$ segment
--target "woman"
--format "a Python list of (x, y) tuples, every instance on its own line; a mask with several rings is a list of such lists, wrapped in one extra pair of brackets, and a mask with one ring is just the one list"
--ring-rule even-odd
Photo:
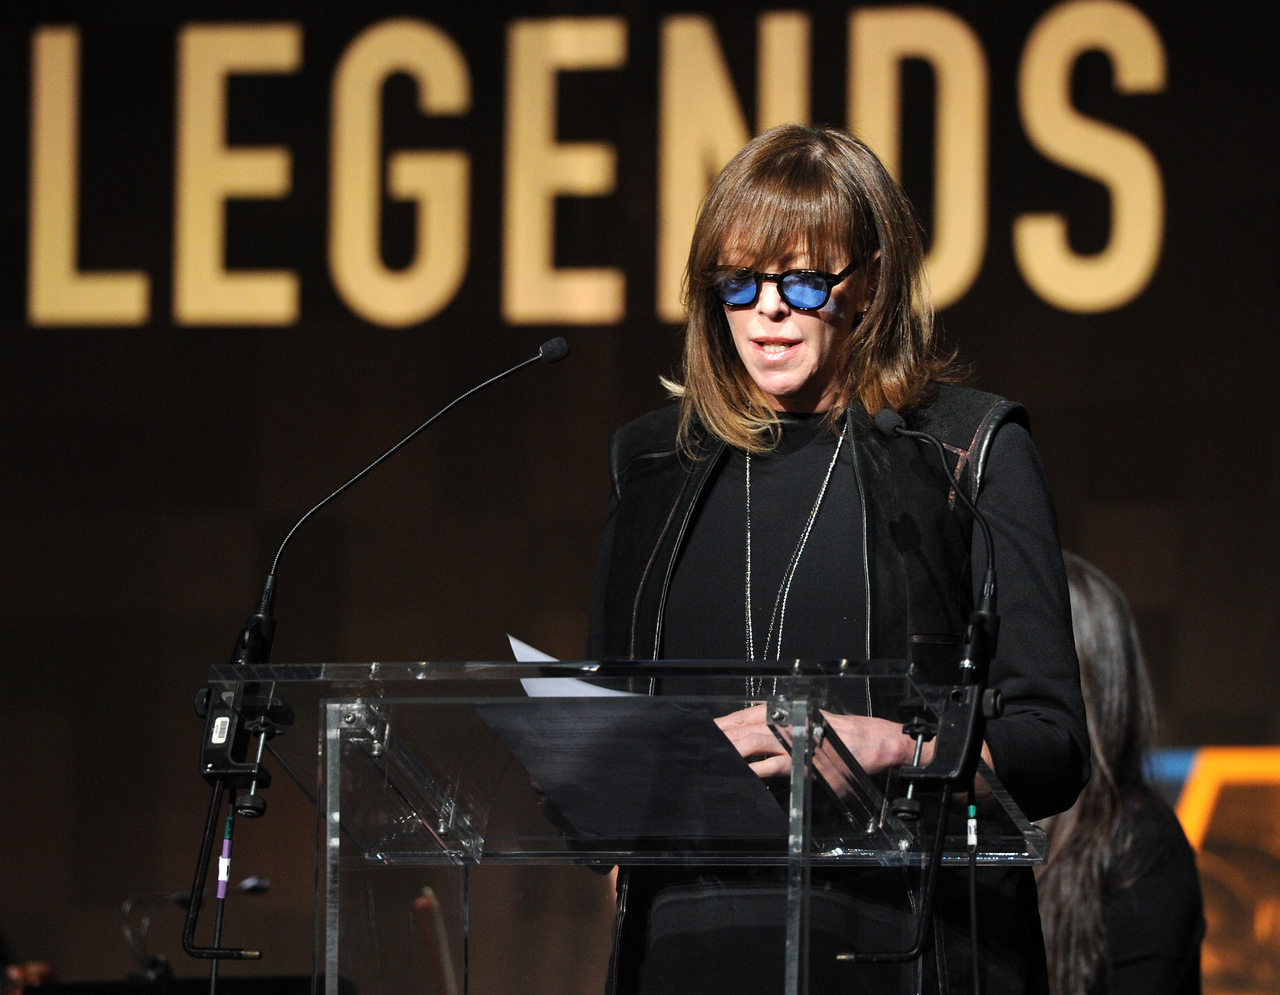
[[(621, 428), (611, 442), (612, 495), (593, 592), (589, 654), (592, 658), (904, 658), (916, 637), (958, 645), (974, 599), (972, 562), (986, 556), (967, 513), (950, 498), (949, 487), (964, 486), (980, 503), (994, 531), (1004, 629), (990, 676), (1007, 701), (1005, 716), (989, 725), (984, 755), (1033, 819), (1068, 808), (1088, 776), (1088, 746), (1052, 501), (1019, 405), (954, 385), (956, 369), (935, 343), (918, 227), (903, 193), (866, 146), (841, 130), (790, 125), (773, 129), (748, 144), (716, 179), (699, 214), (687, 268), (687, 326), (682, 378), (666, 384), (680, 402)], [(781, 975), (779, 929), (755, 898), (778, 885), (769, 872), (625, 870), (620, 880), (614, 968), (617, 991), (779, 991)], [(838, 965), (822, 950), (848, 948), (846, 937), (814, 935), (810, 990), (968, 990), (967, 909), (963, 879), (947, 873), (940, 883), (932, 951), (909, 968)], [(1031, 874), (982, 871), (980, 902), (987, 992), (1042, 990), (1045, 967)], [(898, 878), (845, 871), (814, 878), (834, 898), (852, 903), (860, 920), (891, 920), (910, 905)], [(911, 760), (912, 743), (889, 718), (839, 716), (834, 727), (869, 773)], [(762, 777), (787, 766), (757, 706), (721, 719), (722, 728)], [(958, 460), (953, 479), (911, 439), (879, 435), (869, 418), (885, 406), (944, 439)]]
[(1195, 856), (1173, 812), (1146, 783), (1143, 766), (1154, 737), (1155, 717), (1153, 697), (1137, 633), (1122, 593), (1100, 570), (1070, 552), (1064, 555), (1095, 773), (1073, 807), (1051, 822), (1051, 857), (1039, 880), (1052, 992), (1056, 995), (1149, 995), (1198, 995), (1200, 989), (1199, 954), (1205, 928)]

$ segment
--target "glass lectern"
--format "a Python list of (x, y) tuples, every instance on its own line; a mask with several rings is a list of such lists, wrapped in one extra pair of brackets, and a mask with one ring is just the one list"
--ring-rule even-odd
[[(479, 868), (536, 864), (592, 867), (606, 874), (614, 865), (770, 866), (786, 900), (778, 931), (785, 993), (801, 995), (807, 984), (811, 876), (833, 867), (899, 868), (924, 904), (931, 856), (943, 864), (969, 861), (964, 819), (940, 811), (944, 795), (936, 785), (893, 771), (869, 776), (831, 727), (830, 715), (927, 716), (935, 721), (960, 700), (954, 688), (923, 685), (904, 661), (754, 663), (661, 661), (649, 663), (386, 663), (212, 668), (213, 693), (232, 706), (238, 696), (286, 700), (300, 727), (271, 744), (271, 755), (316, 798), (318, 814), (317, 970), (329, 995), (351, 984), (359, 993), (477, 995), (470, 933), (486, 911), (471, 880)], [(981, 815), (977, 863), (1037, 864), (1046, 856), (1045, 835), (1025, 819), (988, 768), (980, 767), (977, 794)], [(789, 759), (789, 776), (761, 780), (715, 725), (714, 718), (754, 705), (763, 708), (769, 730)], [(522, 947), (498, 973), (520, 974), (534, 945)], [(314, 715), (316, 739), (306, 728)]]

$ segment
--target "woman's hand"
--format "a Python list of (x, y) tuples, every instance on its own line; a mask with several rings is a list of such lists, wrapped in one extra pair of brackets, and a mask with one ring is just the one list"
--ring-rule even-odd
[[(867, 774), (875, 775), (891, 767), (912, 763), (916, 742), (902, 731), (902, 723), (868, 716), (823, 713), (823, 718), (830, 734), (836, 735)], [(828, 747), (825, 742), (818, 752), (817, 764), (821, 770), (823, 760), (838, 762), (834, 750)], [(933, 759), (934, 745), (932, 741), (923, 744), (920, 765), (928, 764)]]
[[(865, 772), (873, 776), (891, 767), (912, 763), (916, 742), (903, 732), (901, 724), (886, 719), (856, 715), (835, 714), (823, 711), (822, 716), (829, 732), (814, 755), (813, 765), (826, 782), (839, 794), (848, 780), (843, 772), (847, 767), (828, 740), (829, 735), (836, 735)], [(780, 742), (766, 722), (766, 705), (758, 704), (716, 719), (717, 724), (742, 756), (750, 761), (751, 768), (762, 778), (785, 775), (790, 772), (791, 760), (789, 750)], [(919, 764), (923, 766), (932, 762), (935, 744), (932, 740), (923, 744)], [(980, 755), (988, 766), (995, 766), (989, 748), (984, 741)], [(980, 777), (976, 788), (980, 803), (990, 792)]]
[[(840, 715), (822, 712), (825, 722), (867, 773), (876, 774), (889, 767), (911, 762), (914, 755), (914, 741), (903, 733), (901, 724), (884, 719), (857, 715)], [(766, 706), (761, 703), (716, 719), (717, 724), (742, 756), (751, 761), (750, 767), (761, 777), (784, 775), (790, 771), (791, 759), (787, 748), (780, 743), (767, 723)], [(840, 765), (833, 749), (824, 743), (815, 760), (820, 772), (825, 764)], [(932, 759), (933, 743), (925, 743), (921, 764), (927, 763)]]
[(791, 759), (788, 750), (776, 737), (766, 721), (766, 705), (758, 704), (716, 719), (716, 723), (729, 739), (742, 757), (749, 760), (751, 768), (761, 777), (777, 776), (790, 771)]

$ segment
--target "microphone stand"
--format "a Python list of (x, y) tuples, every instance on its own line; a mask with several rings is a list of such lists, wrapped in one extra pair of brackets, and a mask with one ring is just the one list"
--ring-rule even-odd
[[(266, 743), (294, 723), (294, 713), (286, 703), (274, 696), (274, 684), (262, 695), (259, 682), (241, 682), (234, 691), (214, 695), (208, 686), (196, 694), (196, 712), (205, 722), (200, 761), (201, 773), (211, 787), (211, 796), (182, 941), (183, 950), (191, 957), (211, 960), (210, 995), (215, 995), (219, 960), (260, 960), (262, 951), (220, 946), (235, 817), (258, 818), (266, 812), (266, 802), (258, 792), (270, 785), (270, 775), (261, 762)], [(565, 340), (559, 336), (540, 345), (538, 353), (461, 394), (310, 509), (292, 526), (277, 550), (258, 601), (237, 638), (229, 663), (235, 667), (253, 667), (269, 663), (276, 627), (274, 608), (277, 569), (282, 553), (300, 527), (314, 515), (412, 442), (420, 433), (467, 398), (537, 362), (554, 363), (566, 358), (570, 350)], [(219, 875), (213, 946), (195, 944), (200, 904), (215, 841), (223, 794), (230, 795), (230, 808), (225, 825)], [(257, 735), (256, 759), (246, 763), (250, 735)], [(237, 791), (247, 788), (247, 793), (237, 797)]]
[[(867, 963), (903, 963), (920, 957), (928, 939), (937, 880), (940, 871), (952, 795), (955, 790), (968, 790), (967, 844), (970, 872), (970, 924), (974, 993), (978, 992), (978, 958), (976, 938), (976, 857), (977, 853), (975, 776), (984, 740), (986, 720), (1001, 716), (1004, 702), (998, 689), (986, 687), (989, 665), (997, 649), (1000, 620), (997, 610), (997, 585), (992, 537), (988, 522), (957, 480), (952, 487), (982, 529), (986, 554), (986, 566), (980, 598), (969, 618), (960, 663), (960, 684), (950, 688), (936, 716), (931, 718), (922, 702), (903, 729), (916, 740), (914, 762), (899, 769), (899, 777), (908, 784), (905, 796), (891, 803), (891, 811), (906, 821), (919, 821), (922, 806), (915, 796), (916, 787), (941, 788), (941, 801), (932, 848), (922, 874), (924, 895), (912, 943), (906, 950), (839, 953), (836, 960)], [(938, 453), (946, 479), (952, 479), (942, 442), (931, 434), (908, 429), (900, 414), (885, 408), (874, 416), (875, 426), (887, 437), (903, 436), (931, 444)], [(934, 757), (927, 766), (918, 766), (924, 742), (937, 737)]]

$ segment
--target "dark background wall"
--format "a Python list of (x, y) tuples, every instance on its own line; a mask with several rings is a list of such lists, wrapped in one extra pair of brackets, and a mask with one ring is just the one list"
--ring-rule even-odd
[[(129, 967), (115, 917), (126, 895), (188, 886), (205, 791), (194, 767), (200, 726), (188, 704), (211, 664), (224, 660), (286, 527), (318, 498), (453, 396), (563, 332), (574, 350), (566, 364), (527, 372), (456, 413), (301, 532), (281, 565), (275, 661), (505, 658), (507, 631), (566, 659), (584, 653), (588, 583), (606, 499), (605, 447), (611, 429), (664, 401), (656, 380), (678, 357), (679, 329), (654, 317), (659, 30), (668, 11), (660, 4), (529, 4), (478, 8), (372, 4), (318, 11), (305, 4), (12, 3), (0, 15), (0, 616), (5, 746), (0, 758), (0, 924), (17, 956), (52, 958), (67, 978), (120, 976)], [(1017, 68), (1028, 34), (1049, 4), (952, 3), (980, 38), (990, 68), (989, 237), (977, 281), (941, 318), (981, 387), (1025, 402), (1056, 493), (1063, 542), (1108, 570), (1133, 601), (1159, 693), (1164, 743), (1269, 743), (1277, 738), (1277, 408), (1276, 27), (1269, 6), (1143, 5), (1167, 52), (1167, 87), (1153, 95), (1118, 95), (1104, 55), (1083, 54), (1072, 75), (1075, 106), (1136, 136), (1152, 151), (1163, 176), (1166, 224), (1154, 277), (1131, 303), (1093, 315), (1064, 312), (1039, 299), (1017, 272), (1010, 232), (1019, 213), (1062, 210), (1081, 254), (1106, 245), (1110, 215), (1106, 187), (1045, 160), (1029, 143), (1017, 115)], [(366, 26), (391, 15), (427, 18), (457, 41), (471, 70), (472, 109), (457, 119), (416, 118), (410, 82), (394, 77), (385, 89), (386, 146), (464, 148), (471, 159), (469, 262), (459, 294), (431, 321), (395, 330), (360, 321), (335, 291), (326, 262), (330, 82), (339, 53)], [(619, 71), (562, 74), (559, 139), (612, 142), (618, 150), (617, 183), (612, 195), (559, 201), (556, 264), (619, 267), (628, 277), (623, 321), (589, 327), (515, 326), (501, 314), (505, 37), (512, 19), (553, 15), (620, 15), (628, 27), (628, 62)], [(176, 36), (184, 23), (238, 21), (300, 23), (305, 57), (296, 74), (234, 78), (229, 85), (229, 143), (289, 147), (293, 187), (284, 199), (235, 201), (227, 207), (227, 267), (293, 269), (301, 282), (299, 319), (284, 327), (196, 327), (171, 321)], [(151, 314), (140, 327), (45, 327), (27, 307), (31, 42), (38, 25), (76, 25), (81, 43), (79, 268), (149, 273)], [(303, 799), (280, 780), (269, 819), (244, 833), (237, 867), (269, 872), (277, 884), (240, 926), (281, 951), (271, 971), (309, 968), (312, 817)], [(904, 184), (931, 221), (933, 78), (920, 63), (904, 71)], [(813, 5), (813, 120), (844, 123), (846, 8)], [(755, 119), (755, 9), (707, 4), (748, 121)], [(413, 256), (413, 210), (384, 199), (383, 258), (402, 266)], [(157, 948), (176, 954), (176, 928), (156, 927)]]

